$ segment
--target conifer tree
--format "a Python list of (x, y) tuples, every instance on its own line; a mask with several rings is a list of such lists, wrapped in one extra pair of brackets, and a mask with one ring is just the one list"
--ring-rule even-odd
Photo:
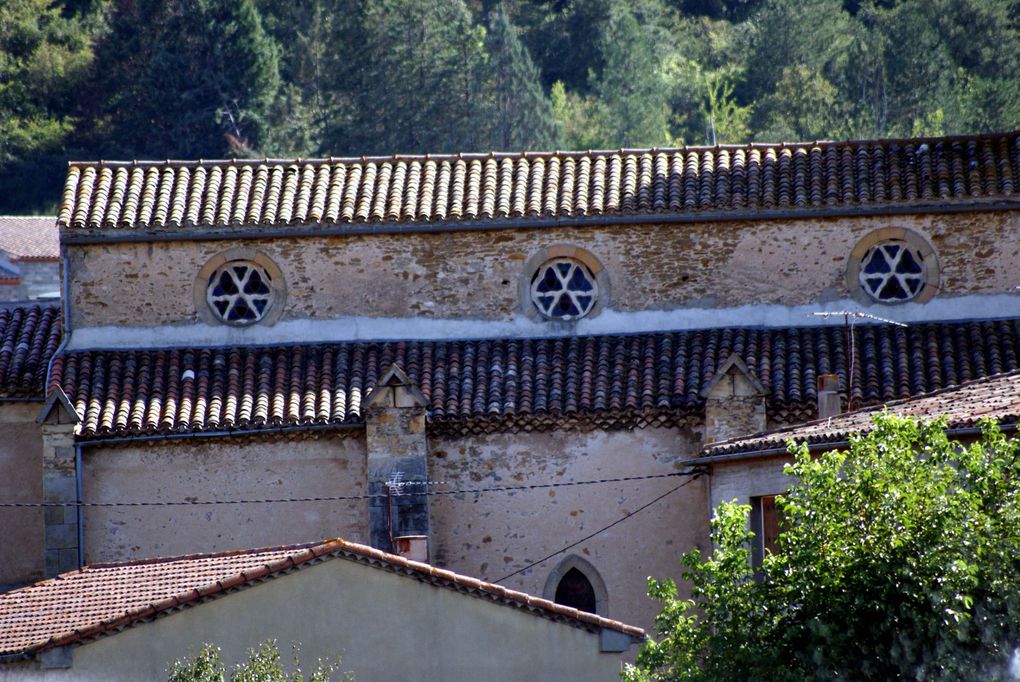
[(277, 45), (263, 30), (260, 16), (251, 0), (120, 0), (114, 7), (110, 31), (97, 55), (92, 99), (88, 103), (90, 129), (87, 136), (95, 147), (123, 156), (159, 158), (176, 157), (188, 158), (247, 155), (261, 149), (269, 129), (269, 116), (280, 86)]
[(336, 103), (323, 141), (330, 153), (373, 154), (440, 152), (478, 149), (486, 127), (477, 118), (484, 110), (480, 84), (484, 56), (482, 28), (474, 24), (463, 0), (380, 0), (369, 2), (351, 1), (347, 21), (358, 26), (354, 49), (346, 52), (347, 62), (339, 66), (338, 87), (349, 95)]
[(555, 146), (557, 135), (550, 101), (542, 89), (539, 73), (519, 37), (518, 31), (511, 21), (504, 5), (500, 3), (491, 12), (486, 42), (488, 57), (486, 85), (491, 94), (489, 121), (493, 124), (491, 146), (499, 150), (546, 149)]
[(651, 22), (640, 22), (629, 2), (620, 0), (611, 7), (609, 17), (602, 30), (601, 42), (605, 63), (604, 70), (594, 89), (601, 101), (603, 127), (608, 137), (606, 147), (624, 147), (661, 146), (667, 142), (668, 111), (666, 86), (662, 74), (661, 58), (656, 47), (662, 47), (662, 37)]

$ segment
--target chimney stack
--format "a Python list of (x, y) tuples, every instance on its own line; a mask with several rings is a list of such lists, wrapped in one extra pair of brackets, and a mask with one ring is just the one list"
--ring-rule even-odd
[(423, 535), (410, 535), (395, 537), (394, 542), (396, 553), (406, 559), (423, 563), (428, 563), (428, 551), (427, 536)]
[(818, 375), (817, 389), (818, 419), (824, 419), (841, 414), (841, 405), (839, 391), (839, 380), (837, 375), (833, 374)]

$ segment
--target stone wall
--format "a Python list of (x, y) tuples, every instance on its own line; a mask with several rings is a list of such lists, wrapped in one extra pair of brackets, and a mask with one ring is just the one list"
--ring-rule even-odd
[(605, 265), (612, 290), (608, 309), (627, 311), (730, 307), (746, 304), (802, 305), (849, 298), (845, 277), (848, 256), (860, 238), (884, 227), (910, 228), (930, 241), (941, 261), (942, 283), (936, 299), (966, 294), (1012, 293), (1017, 283), (1013, 266), (1020, 258), (1020, 212), (953, 214), (598, 227), (310, 238), (132, 244), (79, 245), (70, 247), (72, 321), (75, 327), (112, 325), (153, 326), (196, 322), (193, 293), (197, 272), (213, 256), (236, 245), (260, 249), (278, 264), (287, 283), (287, 308), (282, 319), (331, 319), (340, 316), (465, 318), (507, 321), (521, 313), (517, 285), (526, 261), (542, 247), (565, 242), (588, 250)]
[(19, 261), (15, 264), (19, 272), (20, 283), (16, 285), (6, 285), (0, 286), (0, 301), (7, 302), (35, 300), (42, 297), (49, 298), (59, 298), (61, 288), (60, 275), (60, 263), (56, 261)]
[(60, 275), (60, 261), (20, 261), (18, 265), (21, 279), (23, 292), (26, 299), (33, 300), (42, 297), (59, 297), (61, 288)]
[[(0, 501), (15, 503), (37, 503), (43, 500), (42, 471), (42, 437), (35, 419), (42, 405), (36, 402), (14, 403), (0, 403), (0, 472)], [(41, 579), (44, 575), (44, 509), (38, 508), (0, 508), (0, 592)]]
[[(272, 499), (364, 495), (367, 489), (365, 443), (361, 433), (344, 437), (319, 433), (320, 437), (279, 440), (248, 438), (179, 440), (112, 447), (85, 447), (83, 453), (85, 502), (98, 502)], [(316, 541), (339, 536), (352, 541), (367, 543), (368, 502), (361, 499), (347, 501), (151, 507), (87, 507), (85, 515), (85, 558), (88, 563)]]
[[(431, 497), (431, 559), (438, 565), (493, 582), (610, 524), (689, 479), (674, 477), (639, 481), (502, 492)], [(680, 463), (700, 447), (700, 434), (662, 427), (630, 431), (499, 434), (458, 438), (430, 438), (429, 474), (434, 480), (445, 481), (440, 490), (519, 486), (667, 473), (684, 469)], [(534, 594), (544, 594), (549, 577), (563, 560), (574, 554), (595, 567), (607, 589), (608, 612), (601, 615), (648, 628), (657, 612), (656, 603), (647, 597), (647, 577), (680, 576), (679, 556), (694, 547), (707, 546), (707, 482), (701, 477), (618, 525), (499, 584)]]

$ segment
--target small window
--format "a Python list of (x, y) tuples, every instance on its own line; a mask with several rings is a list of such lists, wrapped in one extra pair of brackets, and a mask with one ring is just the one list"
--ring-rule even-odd
[(783, 529), (783, 516), (777, 508), (776, 500), (780, 495), (769, 495), (751, 498), (751, 510), (750, 529), (754, 535), (752, 542), (752, 564), (756, 567), (761, 565), (767, 555), (778, 553), (779, 549), (778, 539)]
[(864, 304), (881, 304), (922, 303), (932, 299), (938, 290), (940, 281), (940, 267), (938, 257), (931, 245), (921, 234), (905, 228), (884, 228), (871, 232), (860, 239), (852, 251), (847, 265), (846, 278), (847, 287), (854, 298)]
[(926, 282), (923, 256), (919, 249), (912, 248), (904, 242), (895, 240), (880, 243), (871, 247), (862, 258), (859, 275), (859, 280), (866, 293), (876, 301), (896, 303), (912, 300), (920, 293)]
[(583, 573), (576, 568), (572, 568), (563, 575), (557, 586), (554, 601), (559, 604), (590, 613), (596, 613), (597, 603), (595, 591), (591, 583)]
[(598, 299), (598, 286), (595, 277), (583, 263), (571, 258), (555, 258), (541, 265), (534, 274), (531, 285), (531, 299), (540, 312), (547, 318), (565, 320), (579, 319), (590, 313)]
[(265, 269), (252, 261), (234, 260), (224, 264), (215, 271), (209, 280), (206, 298), (211, 309), (220, 320), (229, 324), (240, 325), (254, 324), (265, 317), (273, 303), (273, 294), (272, 279)]

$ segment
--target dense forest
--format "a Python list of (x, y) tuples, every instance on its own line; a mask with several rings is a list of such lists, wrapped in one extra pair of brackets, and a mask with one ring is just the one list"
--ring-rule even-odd
[(1020, 0), (414, 0), (0, 0), (0, 213), (54, 212), (67, 159), (142, 158), (307, 157), (462, 151), (617, 148), (964, 133), (1015, 128), (1020, 120)]

